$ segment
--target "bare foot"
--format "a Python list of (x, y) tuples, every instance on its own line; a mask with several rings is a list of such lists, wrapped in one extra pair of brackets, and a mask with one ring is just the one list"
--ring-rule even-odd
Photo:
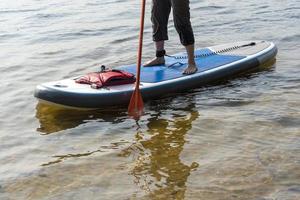
[(155, 58), (147, 62), (142, 66), (147, 67), (149, 67), (159, 65), (163, 65), (165, 64), (165, 60), (164, 57), (155, 57)]
[(197, 64), (189, 64), (187, 68), (183, 71), (183, 74), (188, 75), (190, 75), (196, 73), (198, 69), (196, 65)]

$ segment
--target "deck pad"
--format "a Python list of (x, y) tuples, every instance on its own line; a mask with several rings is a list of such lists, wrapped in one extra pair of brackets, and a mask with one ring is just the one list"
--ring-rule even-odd
[[(165, 57), (166, 61), (165, 65), (154, 66), (150, 67), (141, 67), (141, 82), (150, 83), (155, 83), (187, 76), (182, 74), (183, 70), (187, 67), (187, 59), (185, 58), (181, 59), (180, 57), (185, 57), (187, 53), (182, 53), (173, 55), (178, 58), (170, 57)], [(214, 54), (210, 49), (206, 48), (204, 49), (196, 50), (195, 53), (196, 56), (203, 55), (210, 55), (208, 56), (201, 56), (195, 59), (198, 69), (197, 73), (199, 73), (211, 69), (224, 65), (243, 59), (246, 56), (224, 55)], [(129, 65), (127, 66), (122, 66), (118, 69), (124, 70), (134, 74), (136, 74), (136, 65)]]

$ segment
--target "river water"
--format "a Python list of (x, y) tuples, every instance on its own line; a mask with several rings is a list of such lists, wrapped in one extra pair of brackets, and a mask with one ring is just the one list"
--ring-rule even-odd
[[(0, 70), (1, 74), (0, 125), (0, 199), (204, 199), (208, 200), (225, 199), (266, 199), (295, 200), (300, 198), (300, 20), (300, 0), (279, 1), (275, 0), (265, 1), (251, 0), (247, 1), (219, 0), (191, 0), (191, 18), (195, 34), (197, 48), (223, 43), (242, 40), (263, 39), (275, 42), (279, 49), (276, 62), (268, 64), (263, 70), (218, 84), (168, 96), (162, 99), (146, 103), (144, 116), (137, 122), (127, 116), (126, 109), (107, 108), (95, 111), (78, 111), (61, 109), (40, 104), (33, 96), (34, 87), (40, 83), (74, 76), (97, 70), (100, 63), (112, 67), (136, 62), (140, 2), (129, 0), (75, 0), (45, 1), (31, 0), (13, 1), (1, 0), (0, 5)], [(148, 0), (145, 27), (144, 62), (155, 54), (151, 38), (150, 4)], [(185, 50), (180, 44), (171, 16), (169, 27), (170, 40), (165, 45), (170, 54)]]

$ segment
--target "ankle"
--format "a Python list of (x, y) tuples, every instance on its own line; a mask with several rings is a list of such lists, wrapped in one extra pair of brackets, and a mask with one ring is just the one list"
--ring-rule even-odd
[(188, 65), (194, 65), (195, 67), (196, 64), (194, 60), (190, 61), (188, 61)]
[(156, 56), (157, 58), (161, 58), (162, 56), (162, 58), (166, 55), (166, 51), (164, 49), (162, 50), (156, 50)]

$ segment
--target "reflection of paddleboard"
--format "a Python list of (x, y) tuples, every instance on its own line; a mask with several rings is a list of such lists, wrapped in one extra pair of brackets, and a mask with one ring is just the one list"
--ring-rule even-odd
[[(148, 100), (159, 97), (165, 94), (181, 91), (201, 86), (225, 78), (229, 78), (233, 76), (256, 68), (261, 64), (274, 58), (277, 53), (277, 48), (273, 43), (265, 41), (244, 41), (214, 46), (201, 49), (195, 51), (195, 58), (198, 68), (197, 73), (190, 75), (181, 75), (187, 64), (186, 53), (177, 54), (169, 57), (165, 56), (166, 62), (165, 66), (142, 67), (141, 74), (141, 84), (140, 88), (144, 100)], [(115, 86), (111, 86), (99, 89), (94, 89), (87, 85), (75, 83), (75, 78), (68, 79), (40, 84), (36, 88), (35, 93), (35, 97), (45, 102), (57, 104), (68, 107), (87, 108), (98, 108), (106, 106), (119, 105), (127, 105), (134, 89), (134, 84), (130, 84)], [(136, 65), (120, 66), (116, 69), (124, 70), (136, 74)]]

